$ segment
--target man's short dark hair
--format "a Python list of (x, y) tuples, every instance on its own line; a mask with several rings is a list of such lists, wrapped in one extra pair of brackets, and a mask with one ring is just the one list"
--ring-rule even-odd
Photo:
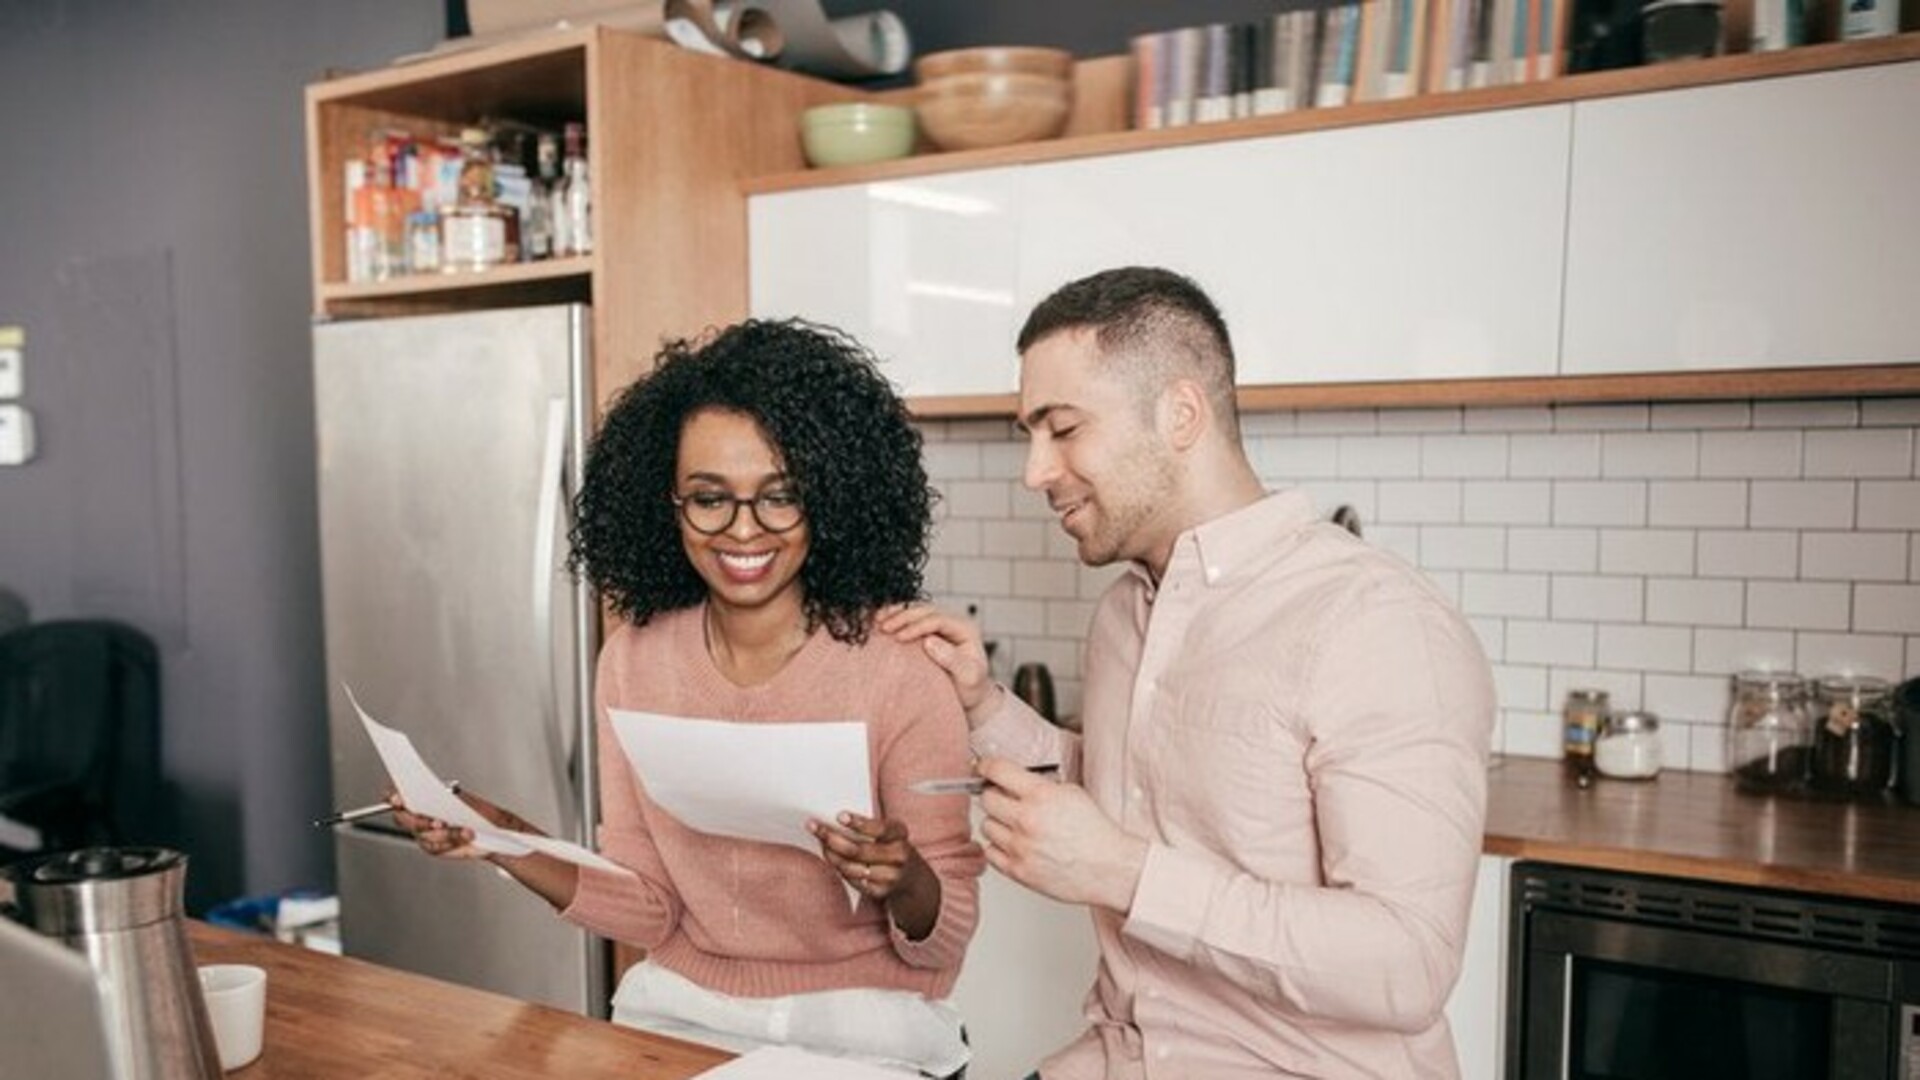
[(1204, 387), (1227, 436), (1238, 438), (1237, 406), (1234, 393), (1235, 363), (1227, 326), (1216, 305), (1196, 283), (1185, 276), (1163, 268), (1132, 266), (1103, 271), (1064, 285), (1034, 307), (1018, 336), (1017, 349), (1024, 354), (1032, 345), (1061, 331), (1092, 329), (1103, 360), (1114, 373), (1133, 383), (1144, 407), (1170, 379), (1181, 377), (1192, 378)]

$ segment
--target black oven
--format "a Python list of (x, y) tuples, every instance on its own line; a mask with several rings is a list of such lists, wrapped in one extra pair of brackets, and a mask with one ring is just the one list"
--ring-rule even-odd
[(1512, 867), (1507, 1080), (1920, 1080), (1920, 908), (1522, 862)]

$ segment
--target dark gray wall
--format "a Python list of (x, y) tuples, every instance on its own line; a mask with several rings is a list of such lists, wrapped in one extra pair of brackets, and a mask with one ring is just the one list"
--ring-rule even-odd
[(917, 52), (983, 45), (1045, 45), (1065, 49), (1082, 58), (1125, 53), (1132, 35), (1215, 22), (1249, 21), (1277, 11), (1313, 5), (1313, 0), (1106, 0), (827, 0), (822, 6), (833, 16), (883, 8), (894, 11), (907, 25)]
[(164, 760), (176, 819), (162, 824), (165, 839), (193, 855), (189, 894), (197, 906), (229, 896), (332, 881), (327, 839), (308, 826), (328, 799), (315, 515), (302, 87), (332, 68), (369, 68), (439, 40), (445, 21), (440, 0), (0, 0), (0, 323), (26, 327), (26, 399), (39, 429), (41, 456), (24, 468), (0, 468), (0, 583), (26, 596), (37, 618), (117, 617), (153, 634), (163, 650)]

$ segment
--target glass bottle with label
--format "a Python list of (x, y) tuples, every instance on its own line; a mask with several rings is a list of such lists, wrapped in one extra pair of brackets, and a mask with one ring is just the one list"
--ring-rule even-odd
[(560, 158), (557, 138), (549, 131), (537, 135), (535, 169), (528, 200), (528, 211), (523, 223), (523, 254), (527, 261), (544, 260), (557, 255), (555, 201), (560, 175)]
[(1568, 774), (1578, 779), (1590, 776), (1594, 770), (1594, 747), (1603, 720), (1609, 710), (1609, 696), (1606, 690), (1578, 688), (1569, 690), (1563, 709), (1563, 760)]
[(1774, 792), (1803, 787), (1809, 775), (1813, 730), (1807, 710), (1805, 679), (1796, 674), (1748, 670), (1732, 677), (1732, 698), (1728, 718), (1728, 764), (1742, 790)]
[(566, 238), (566, 246), (557, 253), (564, 255), (586, 255), (594, 251), (594, 231), (592, 225), (592, 197), (588, 166), (585, 125), (581, 123), (567, 123), (564, 130), (565, 153), (561, 194), (556, 207), (559, 218), (564, 220), (555, 231)]
[(462, 158), (457, 200), (441, 212), (440, 268), (447, 272), (475, 271), (518, 260), (514, 211), (498, 202), (487, 133), (480, 128), (467, 128), (461, 134)]

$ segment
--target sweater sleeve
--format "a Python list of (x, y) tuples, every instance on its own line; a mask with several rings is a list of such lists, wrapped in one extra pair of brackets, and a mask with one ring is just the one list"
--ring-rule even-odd
[(602, 821), (599, 832), (600, 854), (634, 872), (632, 877), (590, 867), (581, 867), (573, 901), (561, 914), (566, 919), (604, 937), (649, 949), (656, 948), (674, 931), (684, 908), (643, 818), (634, 772), (612, 728), (608, 704), (618, 686), (617, 657), (623, 653), (617, 635), (602, 651), (596, 674), (596, 737)]
[(971, 836), (970, 800), (963, 796), (930, 796), (911, 793), (907, 786), (918, 780), (969, 775), (971, 765), (965, 716), (947, 678), (915, 651), (896, 653), (902, 659), (885, 699), (889, 738), (880, 746), (876, 777), (881, 813), (906, 825), (911, 842), (939, 879), (941, 892), (939, 912), (932, 930), (922, 940), (911, 940), (896, 926), (890, 926), (891, 946), (904, 963), (916, 968), (941, 969), (958, 967), (973, 934), (978, 917), (978, 880), (985, 867), (984, 855)]

